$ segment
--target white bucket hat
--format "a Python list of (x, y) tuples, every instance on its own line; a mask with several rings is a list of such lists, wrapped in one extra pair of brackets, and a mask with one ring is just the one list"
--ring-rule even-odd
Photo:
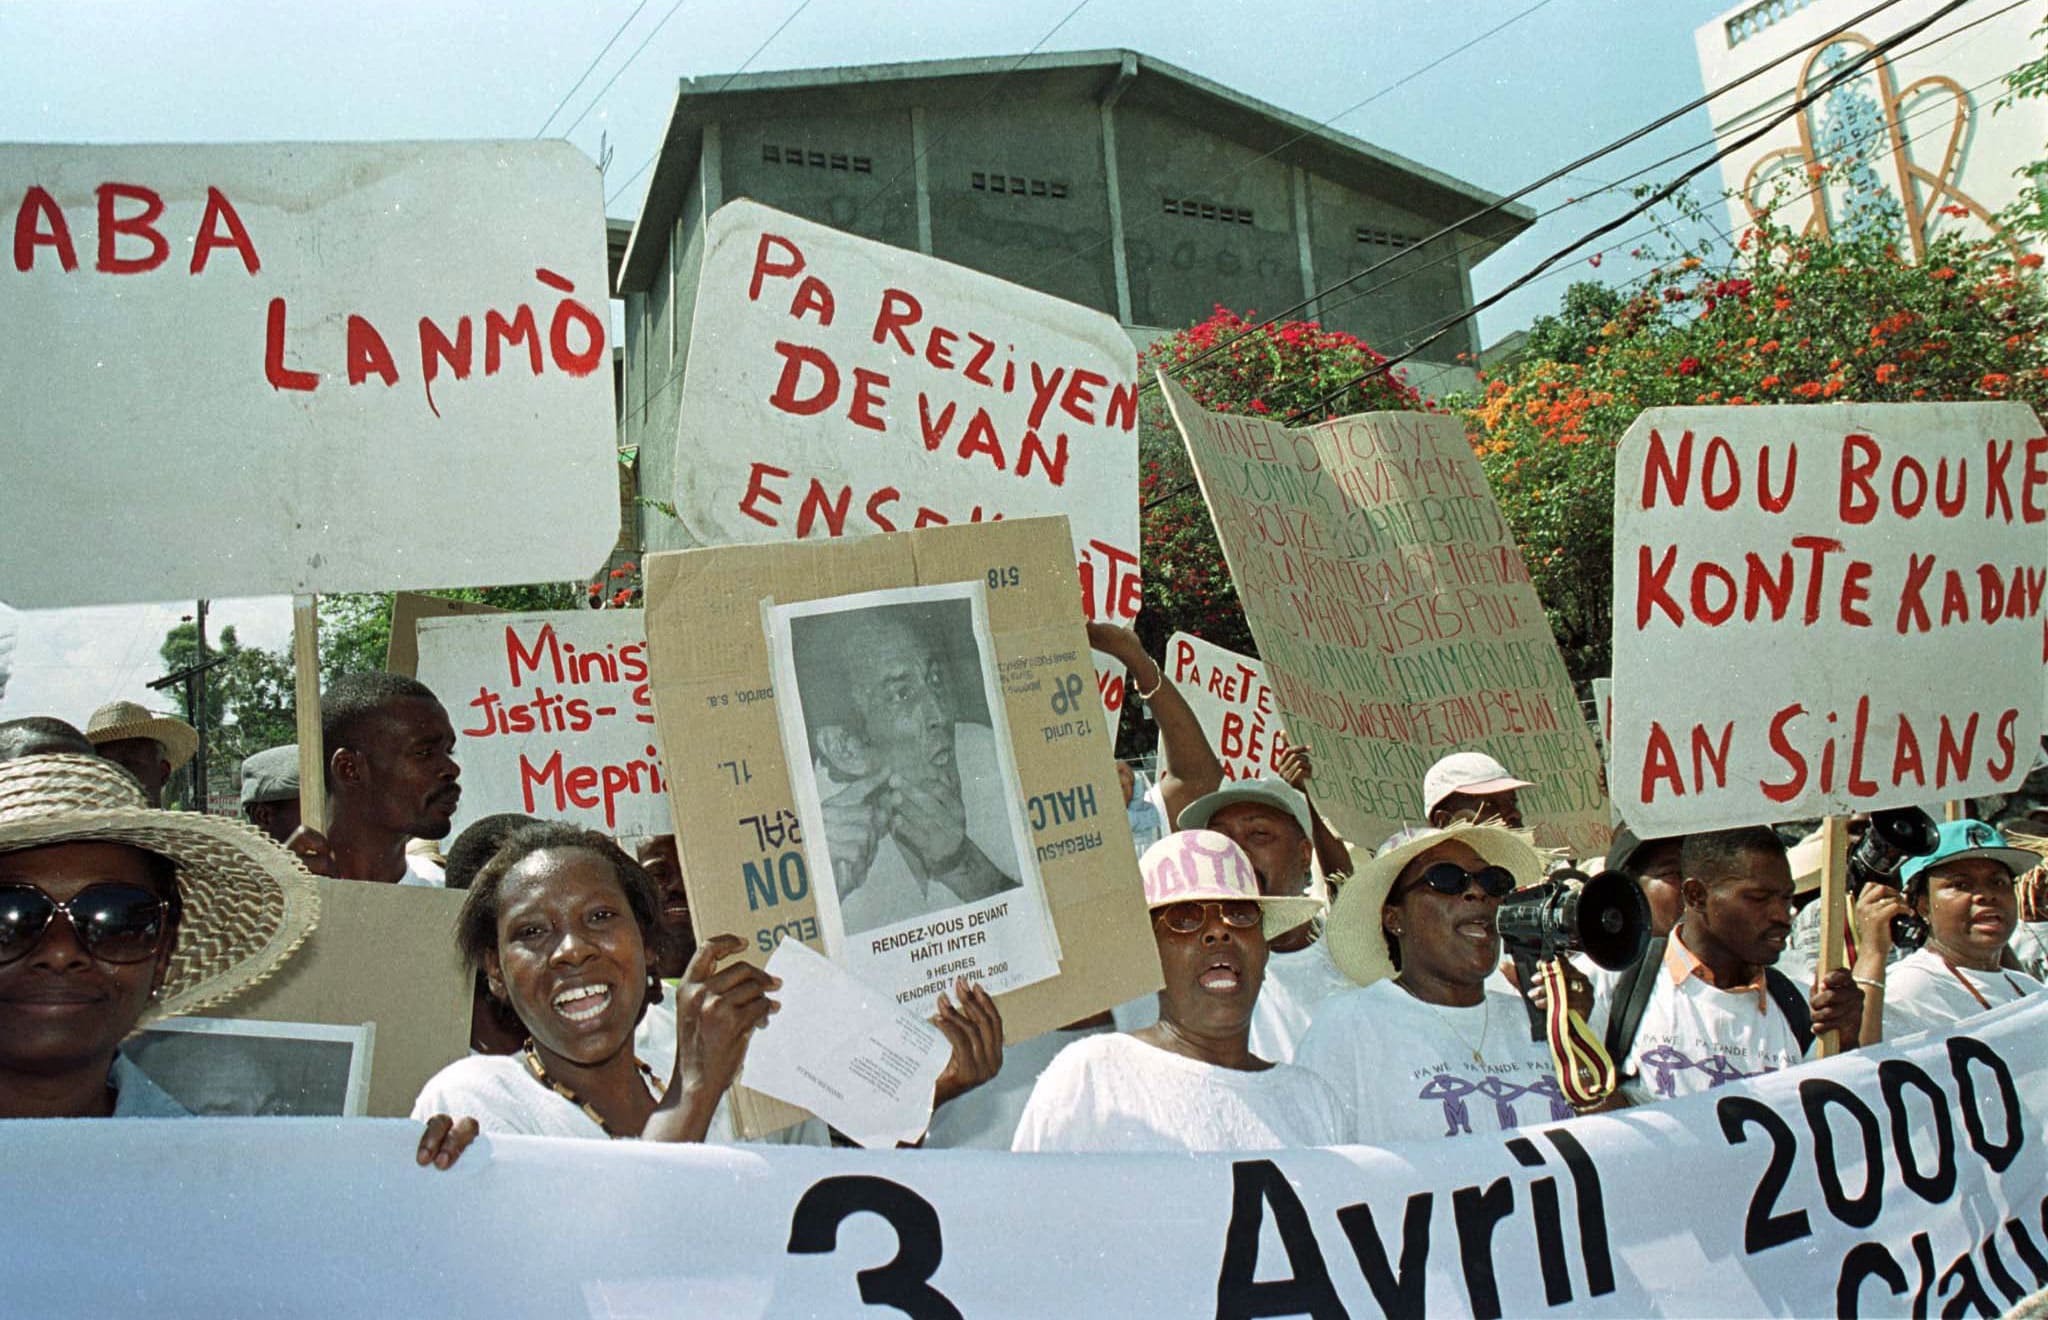
[(1521, 888), (1541, 882), (1544, 867), (1538, 853), (1511, 831), (1496, 826), (1460, 824), (1443, 829), (1409, 829), (1391, 837), (1339, 892), (1323, 934), (1336, 965), (1352, 980), (1362, 986), (1392, 975), (1395, 969), (1382, 924), (1382, 912), (1397, 877), (1414, 859), (1442, 844), (1455, 841), (1467, 845), (1488, 864), (1506, 868)]

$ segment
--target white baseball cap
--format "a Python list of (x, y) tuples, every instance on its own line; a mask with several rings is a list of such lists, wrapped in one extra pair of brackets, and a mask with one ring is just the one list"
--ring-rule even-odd
[(1499, 761), (1482, 752), (1460, 752), (1445, 756), (1429, 768), (1423, 779), (1423, 810), (1425, 818), (1447, 797), (1454, 793), (1483, 795), (1534, 787), (1532, 783), (1512, 776)]

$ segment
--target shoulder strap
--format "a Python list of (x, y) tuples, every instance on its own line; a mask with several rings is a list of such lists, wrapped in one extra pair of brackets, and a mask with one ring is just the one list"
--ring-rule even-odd
[(1621, 973), (1613, 988), (1605, 1045), (1609, 1056), (1618, 1068), (1622, 1067), (1633, 1043), (1655, 986), (1656, 973), (1663, 963), (1668, 936), (1658, 936), (1650, 939), (1641, 958)]
[(1788, 1020), (1803, 1053), (1811, 1046), (1813, 1039), (1810, 1007), (1805, 996), (1797, 985), (1785, 974), (1772, 965), (1764, 969), (1765, 984), (1771, 999)]

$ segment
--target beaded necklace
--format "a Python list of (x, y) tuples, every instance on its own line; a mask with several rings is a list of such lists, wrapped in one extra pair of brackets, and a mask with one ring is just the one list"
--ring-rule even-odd
[[(523, 1055), (525, 1065), (534, 1079), (577, 1107), (609, 1138), (618, 1139), (624, 1134), (616, 1133), (596, 1108), (576, 1094), (573, 1090), (551, 1077), (538, 1055), (533, 1043), (528, 1040)], [(658, 1102), (665, 1092), (665, 1086), (659, 1083), (651, 1067), (636, 1056), (634, 1061), (653, 1098)]]

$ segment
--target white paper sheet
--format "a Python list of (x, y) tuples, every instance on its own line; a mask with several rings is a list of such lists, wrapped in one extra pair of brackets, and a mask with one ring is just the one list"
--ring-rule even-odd
[(934, 1087), (950, 1056), (950, 1044), (936, 1026), (897, 1007), (890, 996), (869, 987), (800, 941), (783, 939), (769, 959), (766, 970), (781, 980), (780, 1010), (750, 1044), (741, 1079), (743, 1085), (808, 1110), (864, 1147), (890, 1147), (919, 1139), (930, 1121)]

